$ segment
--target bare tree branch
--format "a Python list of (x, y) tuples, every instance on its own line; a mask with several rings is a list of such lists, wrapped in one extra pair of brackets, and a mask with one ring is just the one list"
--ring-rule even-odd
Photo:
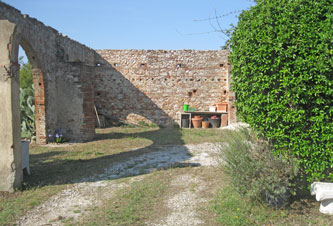
[(230, 12), (226, 14), (218, 16), (215, 14), (215, 17), (211, 17), (204, 19), (193, 20), (194, 22), (198, 22), (207, 21), (214, 19), (220, 19), (220, 18), (228, 16), (233, 14), (237, 14), (241, 12), (241, 10), (235, 10), (237, 11)]

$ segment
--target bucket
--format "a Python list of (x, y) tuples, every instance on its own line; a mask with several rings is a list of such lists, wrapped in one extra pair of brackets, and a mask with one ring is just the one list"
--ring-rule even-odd
[(184, 104), (183, 106), (183, 110), (186, 111), (188, 111), (189, 107), (189, 105), (188, 104)]
[(219, 118), (213, 119), (209, 118), (209, 121), (213, 128), (217, 128), (220, 127), (221, 119)]

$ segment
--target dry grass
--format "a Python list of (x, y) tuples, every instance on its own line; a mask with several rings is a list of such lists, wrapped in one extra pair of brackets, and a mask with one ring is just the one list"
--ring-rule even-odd
[(154, 146), (173, 144), (179, 145), (191, 143), (199, 143), (219, 140), (221, 136), (221, 130), (214, 129), (208, 130), (184, 130), (176, 128), (162, 128), (164, 129), (145, 127), (115, 127), (104, 129), (97, 129), (96, 134), (96, 139), (92, 142), (60, 145), (48, 145), (44, 146), (34, 145), (30, 145), (30, 163), (31, 175), (24, 177), (23, 189), (12, 194), (4, 193), (0, 193), (0, 225), (9, 224), (13, 224), (15, 220), (29, 210), (35, 207), (52, 195), (69, 186), (80, 179), (102, 173), (105, 168), (115, 162), (128, 159), (128, 158), (152, 151)]
[[(31, 176), (25, 176), (23, 189), (12, 194), (0, 193), (0, 225), (11, 225), (26, 212), (60, 191), (71, 186), (74, 182), (86, 177), (102, 173), (105, 168), (115, 162), (124, 161), (129, 158), (153, 151), (155, 146), (164, 145), (178, 145), (220, 141), (227, 142), (234, 132), (216, 129), (191, 129), (136, 127), (132, 128), (126, 127), (115, 127), (106, 129), (97, 129), (96, 140), (91, 142), (66, 145), (58, 145), (44, 146), (32, 145), (30, 154), (31, 164)], [(306, 199), (295, 203), (287, 209), (277, 210), (264, 206), (255, 206), (240, 197), (227, 185), (228, 178), (217, 169), (202, 167), (186, 167), (184, 168), (175, 168), (154, 172), (150, 175), (146, 175), (142, 181), (134, 183), (118, 192), (116, 196), (111, 197), (100, 206), (92, 210), (92, 214), (84, 217), (80, 223), (95, 225), (111, 225), (117, 222), (122, 225), (142, 225), (148, 221), (166, 216), (169, 210), (160, 204), (171, 194), (177, 192), (168, 186), (173, 177), (183, 174), (188, 174), (202, 178), (209, 188), (204, 191), (199, 195), (209, 200), (216, 198), (214, 204), (209, 202), (196, 207), (201, 219), (208, 225), (242, 225), (240, 221), (226, 221), (226, 218), (221, 218), (220, 212), (232, 216), (239, 213), (238, 208), (242, 207), (244, 212), (243, 219), (245, 223), (264, 225), (329, 225), (333, 221), (332, 217), (318, 214), (319, 203), (315, 202), (313, 198)], [(72, 224), (71, 218), (66, 220), (62, 223)], [(124, 178), (119, 180), (125, 182), (131, 178)], [(220, 222), (216, 221), (220, 215)]]

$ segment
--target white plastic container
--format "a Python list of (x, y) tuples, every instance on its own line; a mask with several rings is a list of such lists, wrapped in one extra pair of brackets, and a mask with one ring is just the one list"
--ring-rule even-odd
[(333, 215), (333, 183), (318, 182), (314, 182), (311, 186), (311, 195), (315, 195), (317, 201), (321, 202), (320, 207), (320, 212), (324, 214)]
[(209, 109), (210, 112), (216, 112), (216, 106), (210, 106)]

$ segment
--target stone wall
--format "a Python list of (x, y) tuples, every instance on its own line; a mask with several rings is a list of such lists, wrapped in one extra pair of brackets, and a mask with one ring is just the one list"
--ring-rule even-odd
[(99, 113), (116, 120), (118, 119), (133, 123), (140, 121), (152, 122), (161, 125), (173, 125), (179, 118), (179, 112), (182, 111), (184, 103), (188, 103), (197, 110), (203, 111), (207, 111), (211, 105), (229, 100), (228, 96), (229, 92), (230, 66), (228, 62), (228, 51), (223, 50), (219, 51), (175, 50), (97, 50), (101, 57), (99, 61), (101, 66), (97, 68), (95, 76), (95, 103)]
[[(16, 25), (18, 32), (16, 35), (19, 43), (25, 51), (32, 66), (33, 76), (35, 91), (37, 143), (47, 143), (49, 135), (60, 129), (64, 131), (68, 139), (76, 141), (90, 140), (94, 138), (95, 133), (94, 129), (93, 86), (92, 82), (95, 66), (95, 56), (97, 55), (95, 51), (63, 35), (56, 30), (27, 15), (23, 15), (17, 10), (4, 3), (0, 2), (0, 21), (8, 21)], [(11, 63), (17, 65), (17, 59)]]

